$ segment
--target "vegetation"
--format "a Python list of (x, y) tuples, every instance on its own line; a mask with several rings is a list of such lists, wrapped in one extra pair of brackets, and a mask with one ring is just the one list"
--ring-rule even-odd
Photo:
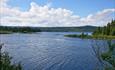
[(6, 33), (20, 32), (22, 33), (23, 31), (23, 33), (30, 32), (42, 32), (40, 31), (45, 32), (90, 32), (94, 31), (97, 27), (92, 26), (88, 26), (76, 27), (17, 27), (9, 26), (11, 27), (7, 26), (0, 26), (0, 32), (1, 34)]
[(93, 35), (98, 35), (96, 36), (102, 35), (111, 36), (115, 36), (115, 20), (112, 20), (111, 23), (108, 23), (107, 26), (102, 27), (98, 27), (93, 33)]
[(79, 35), (75, 34), (65, 35), (67, 37), (73, 37), (84, 38), (91, 38), (91, 36), (87, 34), (84, 34), (83, 32)]
[(115, 39), (115, 20), (112, 20), (111, 23), (108, 23), (107, 26), (101, 27), (97, 27), (97, 29), (92, 33), (94, 34), (90, 36), (88, 35), (83, 33), (80, 35), (73, 34), (71, 35), (64, 35), (68, 37), (73, 37), (84, 38), (88, 38), (101, 39)]
[(27, 33), (36, 32), (40, 32), (42, 30), (38, 29), (34, 29), (30, 27), (9, 27), (1, 26), (0, 29), (0, 34), (7, 34), (15, 32), (22, 33)]
[(0, 45), (0, 70), (22, 70), (21, 64), (20, 63), (18, 64), (12, 64), (11, 61), (12, 58), (9, 56), (7, 52), (1, 52), (2, 46), (4, 45)]
[(101, 54), (102, 59), (110, 64), (112, 66), (106, 66), (105, 69), (107, 70), (111, 70), (109, 69), (114, 70), (115, 70), (115, 44), (112, 44), (111, 41), (108, 41), (108, 49), (109, 47), (108, 51)]
[(102, 68), (100, 69), (100, 67), (96, 70), (115, 70), (115, 43), (112, 43), (112, 41), (108, 40), (107, 43), (108, 50), (103, 52), (102, 51), (101, 47), (99, 46), (101, 45), (96, 42), (95, 43), (97, 44), (93, 45), (92, 46), (93, 50), (96, 56), (96, 57), (101, 65)]

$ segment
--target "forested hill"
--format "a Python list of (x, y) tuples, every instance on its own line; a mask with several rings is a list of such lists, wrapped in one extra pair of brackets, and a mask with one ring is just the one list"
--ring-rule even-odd
[(83, 26), (81, 27), (38, 27), (40, 30), (44, 32), (44, 31), (47, 32), (92, 32), (97, 28), (93, 26)]
[(11, 27), (5, 26), (0, 26), (0, 31), (6, 31), (19, 32), (42, 32), (40, 31), (45, 32), (92, 32), (98, 27), (92, 26), (88, 26), (74, 27), (15, 27), (11, 26), (13, 27), (9, 26)]
[(98, 27), (93, 33), (93, 35), (104, 35), (111, 36), (115, 36), (115, 20), (112, 20), (111, 22), (107, 24), (107, 26), (102, 27)]

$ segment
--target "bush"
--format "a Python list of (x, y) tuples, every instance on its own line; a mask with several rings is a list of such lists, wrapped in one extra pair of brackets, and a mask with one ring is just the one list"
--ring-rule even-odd
[(13, 58), (9, 56), (7, 52), (3, 52), (2, 54), (1, 50), (3, 45), (0, 45), (0, 70), (22, 70), (21, 64), (20, 63), (18, 64), (11, 64), (11, 60)]

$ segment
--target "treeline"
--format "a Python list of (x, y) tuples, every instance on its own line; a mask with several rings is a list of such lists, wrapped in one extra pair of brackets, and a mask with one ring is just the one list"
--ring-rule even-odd
[(19, 32), (41, 32), (39, 31), (44, 32), (92, 32), (98, 27), (92, 26), (87, 26), (73, 27), (20, 27), (16, 26), (18, 27), (8, 26), (0, 26), (0, 31), (6, 31)]
[(112, 20), (111, 22), (107, 24), (107, 26), (102, 27), (98, 27), (93, 33), (93, 35), (104, 35), (111, 36), (115, 36), (115, 20)]
[(34, 29), (30, 27), (13, 27), (1, 26), (0, 28), (0, 32), (20, 32), (24, 33), (31, 32), (40, 32), (42, 30), (38, 29), (35, 29), (34, 27)]
[(82, 26), (78, 27), (37, 27), (43, 32), (92, 32), (97, 28), (94, 26)]

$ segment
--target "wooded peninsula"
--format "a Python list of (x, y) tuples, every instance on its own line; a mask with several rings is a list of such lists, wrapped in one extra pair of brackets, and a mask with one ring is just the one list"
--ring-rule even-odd
[(82, 34), (78, 35), (75, 34), (65, 35), (67, 37), (71, 37), (84, 38), (90, 38), (103, 39), (115, 39), (115, 20), (112, 20), (111, 22), (106, 25), (108, 26), (101, 27), (97, 27), (96, 30), (91, 34), (93, 35), (89, 35), (85, 34), (82, 32)]

